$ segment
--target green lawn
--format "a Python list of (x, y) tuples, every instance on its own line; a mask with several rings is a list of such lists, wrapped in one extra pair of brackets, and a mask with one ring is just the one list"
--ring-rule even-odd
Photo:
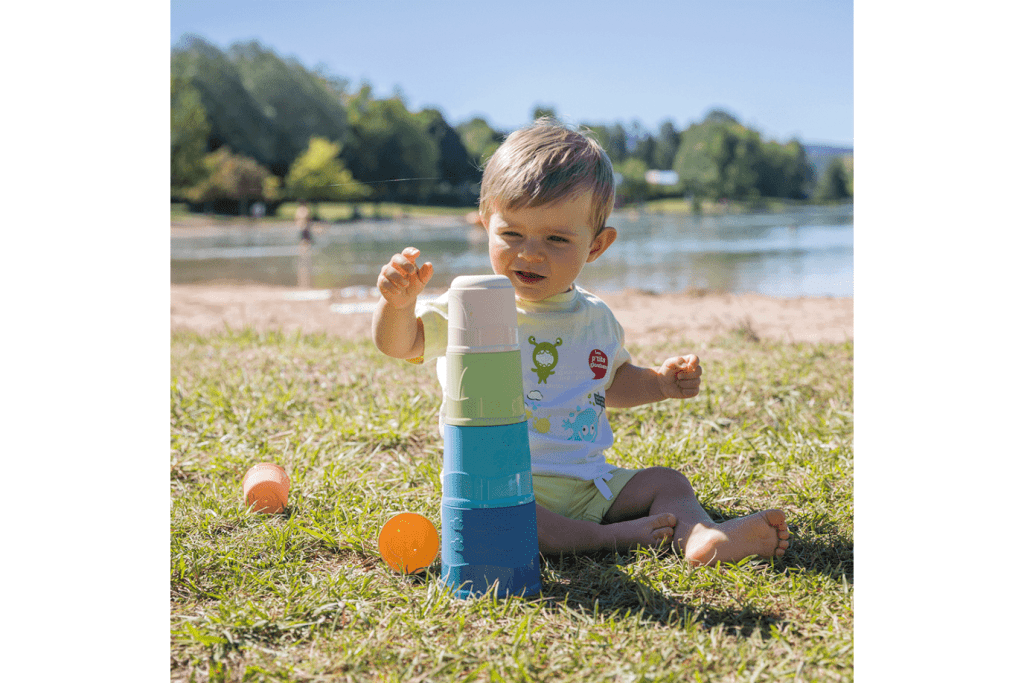
[[(544, 560), (541, 598), (458, 600), (437, 585), (438, 560), (428, 578), (403, 577), (386, 568), (376, 550), (377, 531), (392, 514), (417, 511), (439, 525), (442, 443), (436, 427), (439, 396), (433, 370), (384, 358), (369, 342), (349, 343), (327, 337), (227, 332), (212, 336), (173, 334), (171, 346), (171, 525), (170, 552), (171, 680), (422, 681), (824, 681), (853, 679), (853, 582), (852, 343), (804, 345), (755, 342), (738, 331), (711, 344), (632, 348), (636, 362), (652, 364), (682, 349), (694, 349), (702, 358), (705, 384), (698, 399), (610, 413), (618, 439), (608, 459), (625, 467), (666, 465), (686, 472), (712, 516), (729, 518), (770, 506), (786, 509), (793, 538), (788, 556), (775, 563), (752, 561), (716, 568), (690, 568), (670, 553), (648, 551)], [(241, 497), (242, 475), (261, 460), (281, 463), (293, 479), (288, 510), (282, 516), (247, 513)]]

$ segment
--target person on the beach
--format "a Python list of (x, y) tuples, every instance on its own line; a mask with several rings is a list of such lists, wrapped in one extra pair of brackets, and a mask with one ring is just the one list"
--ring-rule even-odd
[[(597, 260), (617, 239), (616, 229), (605, 224), (614, 203), (613, 170), (608, 156), (590, 136), (548, 120), (541, 120), (510, 135), (490, 159), (484, 171), (479, 205), (493, 272), (510, 278), (516, 293), (539, 543), (542, 554), (577, 553), (657, 546), (670, 540), (692, 565), (737, 561), (750, 556), (781, 557), (790, 543), (784, 512), (774, 508), (715, 524), (697, 500), (689, 480), (671, 468), (620, 469), (607, 463), (604, 454), (613, 439), (605, 408), (626, 408), (669, 399), (694, 398), (699, 392), (702, 370), (696, 354), (669, 357), (658, 369), (635, 366), (624, 346), (624, 330), (605, 303), (574, 283), (585, 264)], [(417, 298), (434, 274), (431, 262), (416, 265), (421, 251), (409, 246), (382, 267), (377, 283), (382, 296), (374, 313), (372, 332), (377, 347), (386, 355), (419, 363), (436, 358), (443, 364), (447, 342), (447, 297), (417, 303)], [(439, 366), (438, 376), (443, 384), (446, 373)]]

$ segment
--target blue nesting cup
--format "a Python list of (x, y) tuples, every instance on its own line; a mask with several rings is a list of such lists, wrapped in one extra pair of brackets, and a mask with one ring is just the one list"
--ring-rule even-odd
[(442, 534), (441, 561), (441, 580), (460, 598), (478, 597), (494, 586), (498, 597), (519, 596), (531, 596), (540, 592), (541, 586), (535, 502), (509, 507), (464, 509), (442, 504), (441, 512)]
[(513, 424), (494, 426), (470, 426), (444, 425), (444, 453), (442, 474), (443, 504), (460, 508), (479, 508), (508, 507), (534, 502), (527, 422)]

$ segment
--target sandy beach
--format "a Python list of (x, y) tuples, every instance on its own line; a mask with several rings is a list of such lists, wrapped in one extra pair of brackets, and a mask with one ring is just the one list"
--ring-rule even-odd
[[(628, 342), (644, 344), (683, 338), (705, 343), (739, 329), (760, 339), (771, 339), (792, 342), (840, 342), (853, 338), (853, 299), (820, 297), (777, 298), (756, 294), (690, 292), (657, 294), (637, 291), (612, 292), (594, 292), (608, 303), (626, 330)], [(205, 333), (230, 328), (276, 329), (288, 332), (325, 333), (345, 339), (369, 338), (373, 304), (378, 300), (374, 289), (368, 296), (359, 296), (345, 290), (302, 290), (295, 288), (258, 285), (209, 284), (207, 285), (171, 285), (171, 331), (190, 330)], [(428, 290), (425, 295), (441, 293)]]

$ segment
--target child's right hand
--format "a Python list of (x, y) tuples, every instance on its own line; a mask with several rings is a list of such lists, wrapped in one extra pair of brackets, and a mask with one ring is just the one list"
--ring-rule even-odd
[(378, 288), (385, 300), (394, 308), (404, 308), (415, 304), (417, 298), (431, 278), (433, 273), (433, 267), (430, 261), (417, 268), (416, 260), (420, 255), (420, 251), (414, 247), (407, 247), (399, 254), (395, 254), (388, 263), (383, 266), (377, 282)]

